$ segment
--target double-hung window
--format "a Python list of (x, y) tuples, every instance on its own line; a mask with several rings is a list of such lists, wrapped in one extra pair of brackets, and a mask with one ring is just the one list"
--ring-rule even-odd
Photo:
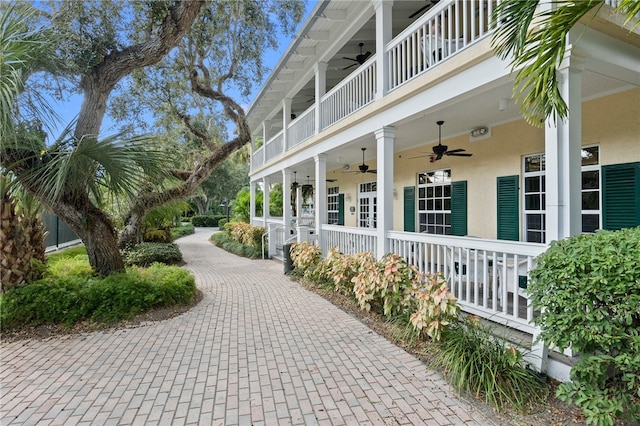
[[(524, 184), (524, 213), (525, 241), (544, 243), (546, 226), (545, 219), (546, 186), (545, 171), (545, 154), (535, 154), (524, 157), (524, 170), (523, 174)], [(599, 153), (599, 146), (582, 147), (581, 154), (581, 194), (582, 232), (590, 234), (601, 227), (601, 193)]]
[(419, 232), (449, 235), (451, 234), (451, 170), (447, 169), (428, 172), (418, 173), (418, 228)]
[(339, 187), (336, 186), (327, 188), (327, 216), (328, 224), (338, 224), (339, 220)]

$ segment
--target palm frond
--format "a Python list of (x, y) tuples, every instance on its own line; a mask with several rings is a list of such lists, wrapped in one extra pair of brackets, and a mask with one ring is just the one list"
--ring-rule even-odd
[(55, 203), (63, 194), (74, 199), (88, 194), (100, 205), (108, 193), (132, 197), (151, 179), (164, 179), (169, 172), (166, 166), (171, 155), (154, 146), (153, 138), (145, 135), (125, 139), (121, 133), (101, 139), (86, 137), (77, 142), (72, 136), (73, 124), (69, 124), (55, 143), (49, 149), (22, 161), (29, 162), (29, 168), (22, 168), (21, 180), (50, 203)]
[(550, 117), (563, 119), (568, 116), (568, 108), (559, 90), (556, 73), (564, 58), (568, 33), (580, 19), (603, 4), (603, 0), (588, 0), (577, 2), (563, 2), (548, 11), (537, 12), (538, 2), (525, 2), (511, 0), (500, 3), (494, 14), (495, 22), (503, 22), (498, 28), (492, 40), (495, 51), (504, 59), (512, 55), (511, 65), (513, 70), (518, 70), (515, 80), (514, 93), (517, 102), (521, 102), (521, 112), (528, 123), (535, 126), (541, 126), (541, 120)]
[(631, 30), (635, 29), (640, 23), (640, 1), (636, 0), (621, 0), (616, 10), (620, 12), (626, 16), (625, 25), (627, 25), (632, 22), (634, 22), (630, 29)]

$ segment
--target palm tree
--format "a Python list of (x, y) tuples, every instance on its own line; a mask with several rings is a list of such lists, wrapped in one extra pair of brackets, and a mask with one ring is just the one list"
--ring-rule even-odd
[[(525, 119), (532, 125), (540, 126), (541, 119), (551, 117), (566, 118), (568, 114), (567, 106), (559, 91), (556, 72), (564, 56), (569, 31), (584, 17), (595, 16), (604, 4), (604, 0), (564, 1), (550, 2), (551, 9), (541, 8), (541, 1), (506, 0), (499, 3), (494, 12), (493, 21), (499, 24), (493, 36), (492, 43), (497, 54), (503, 59), (510, 57), (512, 69), (518, 69), (514, 86), (514, 93), (517, 100), (521, 101), (521, 111)], [(640, 24), (640, 0), (621, 0), (616, 10), (627, 17), (625, 25), (630, 24), (634, 27)]]
[(111, 196), (126, 195), (132, 198), (139, 188), (153, 184), (149, 176), (164, 178), (166, 171), (162, 169), (167, 163), (167, 154), (153, 147), (148, 137), (143, 136), (130, 139), (117, 135), (100, 140), (94, 137), (74, 138), (71, 131), (75, 123), (71, 123), (58, 139), (50, 147), (46, 143), (46, 135), (40, 123), (51, 115), (46, 105), (30, 110), (33, 120), (26, 120), (18, 107), (19, 95), (24, 92), (26, 79), (44, 63), (51, 63), (52, 50), (45, 31), (33, 31), (29, 24), (35, 13), (26, 4), (17, 6), (0, 6), (0, 105), (0, 165), (6, 173), (11, 172), (20, 186), (33, 195), (69, 225), (85, 244), (91, 266), (103, 276), (125, 268), (119, 249), (115, 227), (107, 213), (102, 209)]

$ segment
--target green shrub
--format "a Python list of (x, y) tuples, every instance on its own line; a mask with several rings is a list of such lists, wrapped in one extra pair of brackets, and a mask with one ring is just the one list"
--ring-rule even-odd
[(523, 355), (513, 346), (505, 343), (495, 337), (490, 328), (480, 325), (476, 317), (470, 317), (465, 320), (454, 323), (444, 331), (443, 338), (439, 343), (431, 365), (436, 368), (442, 368), (451, 385), (459, 391), (469, 391), (498, 409), (503, 409), (510, 406), (523, 412), (529, 405), (543, 401), (547, 393), (547, 387), (539, 374), (527, 368), (523, 362)]
[(218, 227), (221, 229), (223, 229), (226, 224), (228, 223), (226, 219), (227, 218), (221, 218), (218, 222)]
[(255, 247), (261, 247), (262, 243), (262, 237), (265, 232), (265, 228), (260, 226), (256, 226), (243, 222), (237, 222), (233, 221), (225, 224), (224, 231), (228, 233), (232, 239), (246, 246)]
[(190, 216), (183, 216), (180, 218), (180, 222), (183, 223), (191, 223), (192, 219), (192, 217)]
[[(235, 254), (241, 256), (253, 259), (262, 258), (261, 246), (247, 246), (233, 239), (228, 232), (215, 232), (209, 239), (217, 246), (224, 250)], [(266, 246), (265, 251), (266, 253)]]
[(172, 228), (171, 231), (172, 236), (173, 240), (180, 238), (184, 236), (193, 234), (195, 232), (195, 228), (192, 224), (189, 224), (185, 225)]
[[(110, 323), (129, 318), (136, 314), (158, 307), (190, 303), (196, 291), (194, 278), (185, 270), (179, 267), (156, 264), (146, 269), (133, 267), (122, 273), (114, 274), (104, 278), (89, 275), (76, 266), (65, 271), (64, 265), (71, 261), (77, 263), (79, 256), (72, 258), (61, 257), (50, 263), (59, 263), (56, 268), (48, 270), (45, 278), (5, 292), (0, 298), (0, 321), (5, 329), (46, 324), (61, 324), (70, 326), (77, 322), (91, 320), (97, 323)], [(81, 271), (79, 273), (69, 272), (69, 270)]]
[(146, 242), (163, 243), (167, 243), (172, 241), (172, 235), (171, 228), (148, 228), (144, 233), (143, 237), (143, 241)]
[(126, 265), (148, 266), (154, 263), (158, 262), (170, 265), (171, 264), (178, 264), (183, 261), (182, 255), (177, 245), (173, 243), (158, 243), (144, 242), (123, 251), (123, 257)]
[(533, 320), (541, 327), (540, 339), (561, 349), (570, 347), (581, 354), (579, 362), (572, 368), (571, 381), (558, 387), (558, 398), (581, 406), (588, 423), (612, 426), (616, 420), (625, 417), (640, 421), (640, 228), (615, 231), (600, 231), (592, 235), (578, 235), (562, 241), (554, 241), (546, 252), (539, 256), (537, 266), (531, 273), (529, 292), (534, 309), (541, 310), (541, 314)]
[(191, 221), (194, 227), (215, 227), (219, 226), (219, 220), (223, 218), (223, 216), (215, 215), (194, 215)]

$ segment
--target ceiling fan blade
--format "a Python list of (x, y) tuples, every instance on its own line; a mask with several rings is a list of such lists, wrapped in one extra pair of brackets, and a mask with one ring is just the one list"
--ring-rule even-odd
[(359, 62), (356, 59), (347, 57), (342, 57), (342, 59), (348, 60), (356, 62)]
[(374, 169), (372, 170), (367, 170), (367, 174), (368, 173), (376, 174), (377, 172), (378, 171)]
[(446, 153), (446, 155), (450, 156), (454, 156), (469, 157), (473, 155), (474, 154), (468, 153)]
[(430, 5), (432, 4), (427, 4), (409, 16), (408, 19), (411, 19), (418, 15), (422, 12), (432, 6)]
[(464, 149), (453, 149), (455, 150), (451, 150), (447, 151), (447, 154), (460, 152), (467, 151)]
[(337, 181), (337, 179), (326, 179), (326, 181), (332, 183)]
[(426, 153), (423, 155), (412, 157), (407, 158), (409, 159), (416, 159), (421, 158), (430, 157), (434, 155), (433, 153)]
[(346, 67), (343, 68), (343, 70), (346, 70), (353, 67), (357, 65), (358, 64), (353, 64), (351, 65), (350, 65)]

